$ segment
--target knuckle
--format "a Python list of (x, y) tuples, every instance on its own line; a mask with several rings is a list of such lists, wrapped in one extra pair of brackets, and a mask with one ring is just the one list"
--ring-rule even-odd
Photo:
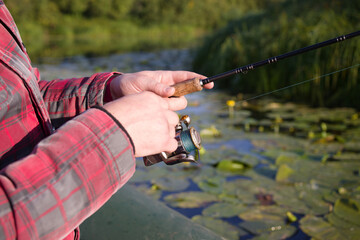
[(159, 99), (159, 97), (155, 94), (154, 93), (149, 91), (144, 91), (146, 92), (142, 92), (144, 93), (145, 101), (150, 102), (154, 104), (160, 104), (161, 99)]
[(173, 99), (172, 100), (170, 103), (170, 109), (175, 111), (185, 109), (187, 105), (187, 101), (185, 97), (182, 97)]
[(184, 97), (182, 97), (182, 101), (181, 104), (182, 102), (182, 107), (185, 108), (186, 108), (186, 107), (188, 103), (186, 98)]
[(175, 112), (169, 111), (169, 114), (168, 121), (172, 127), (176, 127), (175, 126), (179, 121), (179, 117)]
[(168, 152), (172, 152), (176, 150), (177, 146), (178, 145), (176, 140), (174, 138), (170, 138), (167, 140), (166, 147), (167, 145), (167, 150)]
[(171, 138), (175, 138), (176, 133), (174, 128), (172, 128), (169, 130), (170, 136)]

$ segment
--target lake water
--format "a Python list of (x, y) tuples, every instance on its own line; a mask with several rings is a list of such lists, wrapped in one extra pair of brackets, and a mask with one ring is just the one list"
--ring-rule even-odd
[[(137, 159), (137, 171), (128, 184), (134, 186), (140, 191), (164, 203), (194, 221), (229, 239), (310, 239), (310, 236), (319, 239), (360, 239), (360, 227), (357, 220), (360, 219), (360, 122), (359, 113), (353, 109), (313, 109), (309, 107), (267, 98), (249, 102), (242, 102), (241, 96), (230, 96), (214, 90), (204, 90), (201, 92), (187, 95), (189, 106), (178, 114), (189, 114), (192, 119), (192, 123), (201, 133), (203, 140), (203, 150), (197, 164), (181, 164), (173, 166), (167, 166), (161, 163), (150, 167), (145, 167), (141, 159)], [(76, 57), (64, 59), (41, 59), (48, 64), (38, 64), (43, 79), (63, 78), (85, 76), (94, 72), (107, 71), (133, 72), (143, 70), (190, 70), (192, 51), (186, 50), (170, 50), (148, 53), (132, 53), (95, 58)], [(226, 104), (228, 99), (236, 102), (233, 116), (229, 116), (229, 108)]]

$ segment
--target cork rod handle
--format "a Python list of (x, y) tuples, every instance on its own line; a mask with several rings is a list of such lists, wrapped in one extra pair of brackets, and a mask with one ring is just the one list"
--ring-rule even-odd
[(171, 86), (175, 88), (175, 92), (173, 96), (174, 97), (178, 97), (186, 95), (194, 92), (201, 91), (203, 88), (200, 82), (201, 82), (199, 78), (193, 78), (173, 85)]

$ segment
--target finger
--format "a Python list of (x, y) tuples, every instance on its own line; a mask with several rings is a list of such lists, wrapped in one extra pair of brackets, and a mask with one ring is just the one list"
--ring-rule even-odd
[(176, 83), (184, 81), (195, 78), (199, 78), (202, 79), (206, 78), (206, 77), (200, 74), (188, 71), (173, 71), (171, 72), (172, 78), (174, 83)]
[(174, 111), (178, 111), (186, 108), (187, 104), (187, 100), (183, 95), (182, 97), (172, 98), (167, 98), (166, 100), (168, 104), (168, 109)]
[(173, 87), (168, 86), (168, 87), (165, 88), (163, 97), (169, 97), (173, 96), (175, 92), (175, 88)]
[(203, 87), (206, 89), (212, 89), (214, 87), (214, 83), (212, 82), (209, 83), (204, 85)]
[(175, 138), (169, 138), (167, 142), (167, 145), (165, 146), (165, 150), (163, 151), (168, 152), (173, 152), (177, 149), (178, 145), (177, 140), (176, 142)]
[(170, 111), (165, 112), (167, 120), (169, 124), (169, 127), (173, 130), (175, 130), (175, 126), (178, 124), (179, 120), (179, 115), (174, 112), (169, 110)]
[(167, 116), (168, 114), (167, 120), (168, 118), (168, 129), (169, 137), (171, 138), (175, 138), (176, 132), (175, 126), (179, 123), (179, 117), (175, 112), (169, 111), (168, 110)]
[(168, 85), (158, 82), (157, 82), (153, 80), (149, 80), (148, 83), (146, 90), (150, 91), (162, 97), (169, 97), (173, 95), (175, 91), (176, 90), (172, 87), (169, 87)]
[(175, 126), (169, 125), (169, 137), (171, 138), (175, 138), (176, 132)]
[[(185, 71), (176, 71), (174, 72), (173, 73), (173, 81), (176, 83), (184, 81), (195, 78), (203, 79), (207, 78), (204, 76), (193, 72)], [(209, 83), (204, 85), (203, 87), (206, 89), (211, 89), (214, 87), (214, 83), (212, 82)]]

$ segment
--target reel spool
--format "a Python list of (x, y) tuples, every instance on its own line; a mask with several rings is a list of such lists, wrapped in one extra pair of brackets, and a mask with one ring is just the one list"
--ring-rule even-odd
[(178, 146), (176, 150), (172, 153), (162, 152), (161, 153), (144, 157), (143, 159), (145, 166), (150, 166), (159, 162), (164, 162), (168, 165), (172, 165), (177, 164), (183, 162), (196, 162), (195, 157), (189, 153), (193, 151), (197, 151), (201, 149), (201, 139), (200, 135), (194, 127), (189, 128), (190, 122), (190, 117), (187, 115), (183, 115), (180, 119), (179, 123), (175, 126), (176, 133), (175, 138), (178, 142)]

